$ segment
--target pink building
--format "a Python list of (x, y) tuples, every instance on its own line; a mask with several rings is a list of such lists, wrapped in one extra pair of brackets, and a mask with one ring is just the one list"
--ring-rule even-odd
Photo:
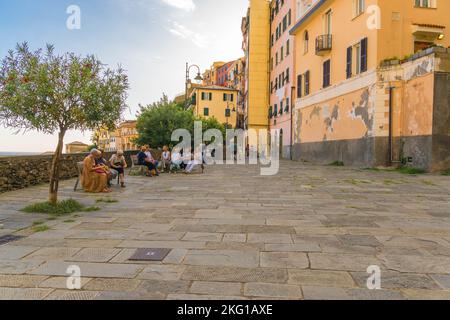
[(290, 36), (289, 31), (295, 22), (296, 14), (296, 0), (271, 0), (271, 33), (270, 50), (271, 54), (270, 61), (270, 106), (269, 110), (270, 124), (272, 129), (280, 129), (282, 135), (280, 149), (283, 158), (290, 158), (291, 134), (291, 118), (292, 104), (295, 92), (294, 65), (294, 38)]

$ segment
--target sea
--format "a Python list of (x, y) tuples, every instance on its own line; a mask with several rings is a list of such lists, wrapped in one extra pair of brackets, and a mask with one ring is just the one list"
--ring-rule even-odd
[(7, 157), (20, 156), (35, 155), (39, 155), (43, 153), (35, 152), (0, 152), (0, 157)]

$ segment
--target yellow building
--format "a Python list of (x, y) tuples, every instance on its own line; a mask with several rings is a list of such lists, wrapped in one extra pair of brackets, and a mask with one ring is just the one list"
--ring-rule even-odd
[(126, 121), (121, 123), (118, 127), (117, 132), (118, 134), (116, 144), (118, 149), (125, 151), (133, 150), (137, 150), (138, 146), (135, 144), (134, 140), (138, 138), (138, 133), (136, 127), (137, 121), (134, 120), (130, 121)]
[(237, 119), (237, 105), (236, 103), (238, 94), (238, 90), (230, 88), (217, 86), (204, 86), (206, 87), (195, 88), (191, 97), (192, 99), (191, 110), (193, 110), (194, 114), (200, 117), (209, 118), (214, 117), (222, 124), (228, 124), (228, 126), (233, 128), (236, 127)]
[[(436, 137), (440, 125), (426, 115), (436, 113), (438, 100), (445, 102), (446, 98), (434, 96), (438, 86), (446, 86), (440, 75), (449, 71), (445, 64), (447, 51), (450, 41), (448, 12), (450, 12), (450, 1), (422, 0), (300, 0), (297, 4), (297, 22), (290, 32), (295, 38), (295, 57), (296, 95), (294, 119), (294, 144), (295, 158), (315, 161), (328, 162), (339, 160), (349, 164), (380, 165), (390, 164), (407, 160), (416, 166), (431, 169), (439, 168), (450, 162), (450, 152), (441, 152), (439, 157), (435, 157), (442, 148), (449, 150), (448, 133), (441, 133)], [(435, 45), (442, 47), (435, 50), (422, 50)]]
[(137, 121), (125, 121), (119, 124), (116, 130), (111, 131), (104, 129), (100, 129), (94, 132), (93, 140), (97, 144), (98, 148), (106, 152), (114, 152), (120, 150), (124, 151), (133, 150), (137, 150), (138, 146), (134, 143), (134, 139), (138, 137), (136, 126)]
[(245, 53), (246, 79), (244, 112), (245, 114), (245, 129), (268, 129), (269, 93), (268, 89), (269, 85), (269, 67), (270, 37), (270, 2), (266, 0), (250, 0), (247, 16), (243, 18), (241, 27), (243, 35), (243, 49)]
[(88, 145), (78, 141), (76, 141), (68, 144), (66, 144), (66, 152), (67, 154), (80, 153), (84, 153), (88, 151)]

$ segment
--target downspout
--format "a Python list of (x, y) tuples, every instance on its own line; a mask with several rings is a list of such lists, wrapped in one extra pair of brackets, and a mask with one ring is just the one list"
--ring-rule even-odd
[[(290, 103), (291, 101), (290, 114), (290, 160), (293, 161), (293, 110), (295, 106), (294, 97), (294, 92), (295, 88), (293, 85), (291, 88), (291, 96)], [(295, 72), (295, 67), (294, 70)]]
[(393, 163), (397, 163), (400, 161), (396, 161), (394, 160), (393, 149), (393, 96), (395, 87), (390, 85), (389, 90), (389, 135), (388, 148), (389, 156), (388, 165), (391, 167)]

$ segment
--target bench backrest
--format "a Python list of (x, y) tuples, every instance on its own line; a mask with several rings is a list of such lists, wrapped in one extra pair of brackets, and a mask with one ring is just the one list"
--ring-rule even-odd
[(84, 163), (82, 162), (77, 162), (77, 164), (76, 164), (79, 176), (81, 176), (83, 171)]
[(131, 159), (132, 163), (133, 166), (137, 166), (138, 164), (138, 156), (136, 155), (131, 155)]

